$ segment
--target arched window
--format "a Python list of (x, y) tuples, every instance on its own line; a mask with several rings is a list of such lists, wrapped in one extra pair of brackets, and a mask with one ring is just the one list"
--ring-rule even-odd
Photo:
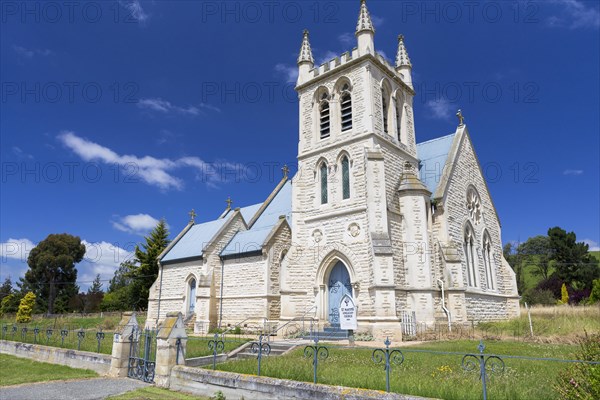
[(321, 139), (326, 138), (330, 136), (330, 105), (328, 99), (327, 93), (323, 93), (320, 104), (319, 108), (320, 120), (319, 118), (320, 124), (320, 135)]
[(342, 132), (352, 129), (352, 99), (349, 90), (350, 89), (348, 84), (344, 84), (342, 89), (341, 100), (341, 127)]
[(465, 228), (463, 248), (466, 260), (467, 270), (467, 285), (473, 287), (477, 286), (476, 275), (476, 268), (475, 264), (476, 262), (474, 244), (475, 243), (474, 232), (470, 224)]
[(388, 98), (385, 88), (382, 88), (381, 92), (382, 98), (382, 103), (383, 123), (383, 129), (385, 133), (388, 133), (388, 117), (389, 107), (387, 96)]
[(490, 290), (495, 290), (495, 282), (494, 271), (491, 254), (491, 239), (488, 233), (486, 232), (483, 239), (483, 258), (485, 270), (487, 288)]
[(320, 167), (320, 182), (321, 200), (321, 204), (327, 204), (328, 202), (328, 170), (327, 165), (323, 162)]
[(342, 158), (341, 164), (342, 170), (342, 187), (343, 199), (349, 199), (350, 197), (350, 180), (349, 161), (347, 155)]
[(402, 143), (403, 142), (401, 133), (402, 123), (403, 112), (404, 98), (403, 93), (399, 91), (397, 92), (396, 101), (396, 109), (397, 131), (397, 137), (398, 141)]

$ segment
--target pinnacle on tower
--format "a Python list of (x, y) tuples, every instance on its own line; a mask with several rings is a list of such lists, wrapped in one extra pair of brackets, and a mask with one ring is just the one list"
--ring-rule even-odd
[(361, 6), (356, 31), (356, 35), (364, 31), (369, 31), (375, 34), (375, 30), (366, 4), (366, 0), (361, 0)]
[(412, 67), (412, 65), (405, 46), (404, 41), (404, 36), (399, 34), (398, 39), (398, 49), (396, 59), (396, 68), (405, 67), (405, 66), (410, 67)]
[(314, 60), (309, 40), (309, 34), (308, 30), (304, 30), (303, 35), (303, 39), (301, 47), (299, 56), (297, 61), (299, 65), (300, 64), (306, 62), (314, 65)]

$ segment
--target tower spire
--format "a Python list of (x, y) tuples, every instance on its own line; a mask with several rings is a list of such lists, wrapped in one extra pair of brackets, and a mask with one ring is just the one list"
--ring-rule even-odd
[(366, 0), (361, 0), (361, 4), (359, 16), (356, 31), (357, 37), (361, 32), (366, 31), (372, 32), (374, 35), (375, 31), (366, 3)]
[(305, 29), (303, 33), (303, 38), (299, 56), (297, 60), (298, 68), (298, 77), (297, 84), (299, 85), (309, 80), (310, 80), (310, 72), (314, 67), (314, 60), (309, 40), (309, 32)]
[(405, 46), (404, 39), (404, 35), (398, 35), (398, 49), (396, 59), (396, 70), (400, 75), (402, 81), (412, 88), (412, 65)]
[(305, 29), (303, 33), (303, 39), (301, 47), (299, 56), (297, 61), (299, 65), (306, 62), (312, 64), (314, 67), (314, 60), (309, 40), (309, 32)]
[(358, 52), (360, 56), (367, 54), (375, 54), (374, 43), (374, 38), (375, 30), (366, 4), (366, 0), (361, 0), (361, 4), (360, 9), (356, 31), (356, 36), (358, 44)]
[(405, 66), (412, 67), (412, 65), (405, 46), (404, 41), (404, 34), (403, 36), (402, 34), (398, 36), (398, 49), (396, 59), (396, 68), (399, 68)]

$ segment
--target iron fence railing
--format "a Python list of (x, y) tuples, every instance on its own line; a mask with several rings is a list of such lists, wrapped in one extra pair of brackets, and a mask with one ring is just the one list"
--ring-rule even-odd
[(0, 338), (4, 340), (58, 347), (99, 353), (110, 354), (112, 350), (112, 344), (113, 332), (106, 332), (99, 328), (83, 328), (63, 327), (59, 328), (47, 327), (40, 327), (36, 325), (14, 324), (2, 324), (0, 327)]
[[(512, 355), (493, 354), (485, 353), (486, 347), (482, 339), (477, 347), (477, 352), (458, 352), (408, 348), (391, 348), (392, 341), (385, 339), (383, 348), (365, 347), (357, 347), (363, 350), (372, 349), (371, 360), (376, 364), (382, 364), (385, 372), (385, 390), (389, 392), (394, 379), (402, 380), (402, 371), (392, 372), (393, 365), (403, 366), (405, 371), (411, 369), (411, 361), (415, 360), (414, 355), (419, 353), (434, 356), (456, 356), (456, 364), (460, 366), (465, 373), (474, 372), (479, 374), (481, 395), (483, 399), (487, 400), (492, 375), (502, 375), (505, 370), (505, 360), (516, 359), (520, 360), (543, 361), (567, 363), (579, 363), (593, 365), (600, 365), (600, 360), (577, 360), (554, 358), (546, 358)], [(318, 366), (329, 358), (331, 350), (341, 350), (358, 349), (355, 347), (341, 346), (333, 343), (325, 344), (315, 336), (310, 343), (305, 345), (303, 352), (303, 357), (312, 361), (313, 377), (313, 382), (318, 384)], [(271, 345), (267, 343), (264, 335), (260, 335), (257, 341), (251, 343), (251, 350), (256, 356), (257, 376), (261, 375), (265, 356), (269, 355), (271, 351)], [(364, 363), (358, 356), (355, 362)], [(229, 367), (225, 370), (235, 371), (235, 368)], [(217, 365), (213, 364), (211, 368), (215, 369)], [(285, 380), (285, 376), (277, 376)], [(245, 360), (241, 362), (247, 363), (249, 361)]]

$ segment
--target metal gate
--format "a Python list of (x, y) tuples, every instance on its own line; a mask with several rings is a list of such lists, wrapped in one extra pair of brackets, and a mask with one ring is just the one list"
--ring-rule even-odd
[(130, 339), (130, 347), (128, 369), (128, 377), (144, 381), (150, 383), (154, 381), (156, 352), (156, 338), (155, 331), (147, 329), (143, 330), (136, 328), (132, 333)]

